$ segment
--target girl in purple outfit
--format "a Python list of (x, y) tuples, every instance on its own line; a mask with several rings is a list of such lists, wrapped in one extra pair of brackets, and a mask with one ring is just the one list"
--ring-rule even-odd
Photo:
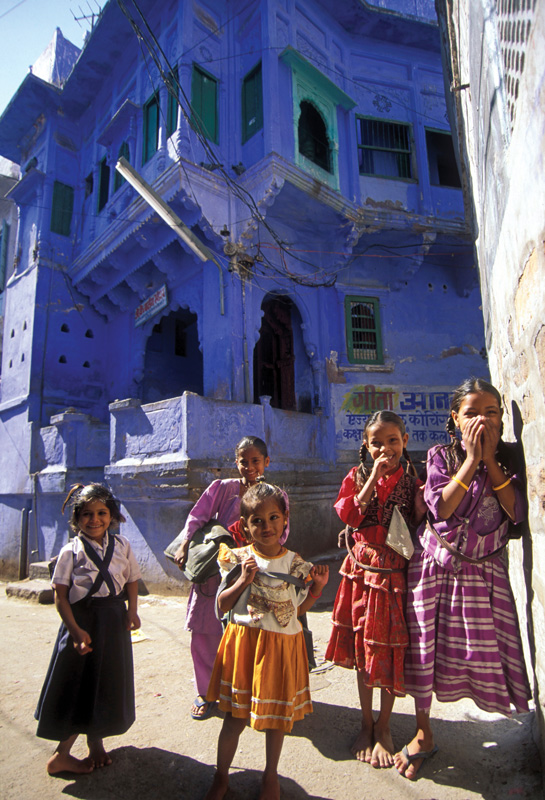
[[(203, 493), (190, 512), (183, 529), (184, 540), (175, 555), (175, 561), (183, 571), (188, 556), (189, 544), (196, 531), (211, 520), (217, 520), (223, 527), (227, 528), (240, 520), (240, 502), (247, 489), (258, 481), (270, 463), (266, 443), (258, 437), (246, 436), (237, 444), (235, 451), (235, 462), (241, 478), (215, 480)], [(203, 583), (192, 585), (187, 608), (186, 629), (191, 631), (191, 647), (197, 696), (191, 709), (191, 716), (197, 720), (206, 719), (213, 711), (215, 704), (206, 702), (205, 698), (219, 644), (224, 630), (215, 615), (215, 595), (220, 583), (219, 573)], [(282, 544), (288, 538), (289, 524), (281, 539)]]
[(522, 523), (526, 514), (524, 493), (515, 473), (515, 447), (501, 441), (502, 419), (501, 396), (492, 385), (481, 379), (469, 379), (454, 392), (448, 428), (452, 444), (432, 448), (429, 453), (424, 498), (429, 509), (428, 520), (418, 529), (418, 543), (408, 571), (407, 618), (410, 642), (405, 662), (405, 688), (415, 699), (417, 731), (414, 738), (394, 759), (398, 772), (414, 781), (422, 762), (437, 752), (430, 724), (430, 711), (433, 691), (439, 701), (450, 703), (468, 696), (484, 711), (511, 715), (511, 705), (518, 713), (528, 711), (529, 690), (515, 606), (509, 582), (505, 556), (509, 525)]

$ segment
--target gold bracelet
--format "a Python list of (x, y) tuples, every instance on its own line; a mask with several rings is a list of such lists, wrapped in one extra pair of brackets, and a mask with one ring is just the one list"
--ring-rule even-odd
[(511, 478), (508, 478), (505, 482), (500, 485), (496, 486), (492, 486), (493, 491), (497, 491), (496, 492), (504, 488), (511, 482)]
[(466, 492), (469, 490), (469, 486), (468, 486), (461, 481), (460, 479), (455, 476), (454, 476), (450, 479), (455, 482), (463, 488)]

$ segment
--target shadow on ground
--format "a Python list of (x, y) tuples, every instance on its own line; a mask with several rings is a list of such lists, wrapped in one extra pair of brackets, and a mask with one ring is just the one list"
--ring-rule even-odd
[[(475, 708), (475, 715), (458, 720), (433, 719), (433, 728), (436, 742), (439, 748), (437, 755), (422, 767), (421, 776), (441, 786), (465, 789), (471, 792), (480, 791), (483, 800), (497, 800), (501, 798), (534, 796), (533, 791), (541, 783), (541, 766), (532, 742), (532, 714), (517, 715), (510, 719), (501, 717), (479, 720), (479, 711)], [(291, 735), (307, 738), (324, 757), (333, 761), (353, 761), (350, 749), (360, 724), (361, 716), (359, 710), (313, 701), (314, 713), (295, 725)], [(392, 733), (396, 747), (400, 749), (411, 740), (414, 733), (414, 717), (393, 712), (391, 722)], [(362, 764), (362, 769), (371, 769), (368, 765)], [(521, 732), (521, 726), (527, 729)]]
[[(137, 748), (129, 746), (111, 750), (113, 763), (110, 767), (95, 771), (88, 775), (60, 777), (55, 779), (68, 781), (61, 794), (84, 800), (126, 800), (129, 796), (141, 800), (158, 800), (163, 797), (172, 800), (201, 800), (212, 782), (214, 768), (189, 757), (157, 748)], [(261, 777), (261, 773), (255, 770), (233, 771), (230, 780), (230, 787), (226, 800), (250, 800), (258, 797)], [(291, 800), (327, 800), (317, 796), (310, 796), (293, 780), (281, 776), (282, 797)]]

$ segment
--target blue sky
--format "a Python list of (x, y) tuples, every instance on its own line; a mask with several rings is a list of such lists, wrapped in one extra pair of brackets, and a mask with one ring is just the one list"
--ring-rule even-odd
[(57, 27), (61, 28), (63, 35), (80, 48), (83, 43), (83, 38), (86, 30), (90, 29), (91, 21), (83, 20), (78, 24), (73, 17), (90, 16), (93, 11), (97, 13), (104, 4), (106, 0), (0, 0), (0, 116), (26, 75), (29, 67), (45, 49), (52, 38)]

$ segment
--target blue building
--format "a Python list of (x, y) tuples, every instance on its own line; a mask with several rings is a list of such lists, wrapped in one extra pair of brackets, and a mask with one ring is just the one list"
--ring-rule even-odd
[[(412, 451), (420, 455), (443, 438), (450, 390), (466, 376), (486, 372), (478, 279), (446, 110), (438, 30), (432, 2), (392, 2), (387, 10), (359, 0), (173, 0), (109, 0), (81, 52), (57, 35), (53, 52), (60, 66), (56, 83), (28, 74), (0, 119), (0, 154), (20, 165), (22, 178), (8, 195), (20, 209), (14, 269), (6, 287), (0, 411), (0, 555), (5, 576), (26, 574), (27, 561), (47, 559), (67, 540), (67, 525), (59, 511), (63, 494), (75, 480), (107, 480), (122, 500), (128, 521), (123, 531), (131, 538), (149, 585), (166, 587), (179, 579), (162, 555), (201, 490), (215, 477), (232, 475), (234, 445), (245, 434), (261, 435), (270, 445), (272, 479), (286, 485), (291, 497), (293, 545), (309, 555), (330, 546), (339, 524), (330, 507), (344, 472), (354, 463), (365, 418), (377, 408), (390, 408), (405, 416)], [(115, 168), (123, 158), (137, 175), (137, 189)], [(167, 210), (159, 214), (149, 198), (158, 196)]]

